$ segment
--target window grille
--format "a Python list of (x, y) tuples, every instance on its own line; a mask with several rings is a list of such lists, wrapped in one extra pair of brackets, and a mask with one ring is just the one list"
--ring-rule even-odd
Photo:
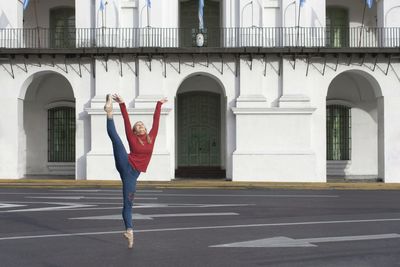
[(327, 122), (327, 160), (350, 160), (351, 150), (351, 109), (348, 107), (340, 105), (328, 105), (327, 108), (326, 120)]
[(48, 110), (48, 162), (74, 162), (75, 160), (75, 108), (69, 107), (57, 107)]

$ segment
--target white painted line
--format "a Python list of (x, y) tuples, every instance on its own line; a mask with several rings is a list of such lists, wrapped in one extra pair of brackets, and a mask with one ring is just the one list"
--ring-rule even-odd
[[(184, 194), (162, 193), (152, 193), (149, 195), (160, 196), (168, 196), (191, 197), (271, 197), (286, 198), (284, 197), (291, 198), (338, 198), (338, 195), (303, 195), (299, 194), (295, 195), (287, 194), (283, 195), (265, 194), (252, 195), (250, 194), (213, 194)], [(23, 193), (15, 192), (17, 193), (7, 192), (0, 192), (0, 195), (56, 195), (61, 195), (58, 193), (52, 193), (48, 192), (40, 193)], [(114, 193), (92, 193), (89, 195), (117, 195)], [(140, 193), (146, 195), (150, 193)], [(82, 192), (77, 192), (80, 193)]]
[(339, 242), (350, 241), (361, 241), (374, 240), (385, 239), (400, 238), (400, 235), (396, 233), (389, 234), (368, 235), (350, 236), (328, 237), (313, 238), (299, 239), (294, 239), (286, 237), (275, 237), (255, 240), (240, 242), (225, 244), (209, 246), (210, 247), (232, 247), (236, 248), (245, 247), (299, 247), (317, 247), (313, 243)]
[[(254, 204), (228, 204), (226, 205), (222, 204), (218, 205), (188, 204), (186, 205), (182, 204), (168, 204), (148, 203), (135, 203), (133, 208), (134, 210), (139, 209), (163, 208), (185, 208), (190, 207), (197, 208), (218, 207), (232, 207), (243, 206), (247, 206), (256, 205)], [(78, 211), (85, 210), (107, 210), (120, 209), (123, 207), (120, 206), (116, 207), (110, 207), (86, 208), (68, 209), (68, 211), (72, 211), (74, 210)], [(114, 203), (115, 205), (119, 205), (121, 203)], [(84, 203), (87, 204), (95, 204), (93, 203)], [(99, 204), (103, 204), (101, 203), (96, 203)]]
[(31, 199), (54, 199), (71, 200), (79, 200), (84, 198), (84, 196), (58, 196), (50, 197), (52, 196), (44, 197), (34, 197), (28, 196), (24, 198)]
[(82, 236), (98, 235), (111, 234), (119, 234), (124, 232), (122, 231), (110, 231), (108, 232), (90, 232), (82, 233), (62, 234), (42, 235), (23, 236), (5, 237), (0, 238), (0, 241), (7, 240), (12, 240), (29, 239), (48, 238), (59, 237), (63, 237)]
[[(229, 229), (230, 228), (240, 228), (263, 227), (291, 226), (302, 225), (307, 225), (328, 224), (351, 223), (359, 223), (382, 222), (391, 222), (400, 221), (400, 218), (391, 218), (387, 219), (377, 219), (355, 220), (331, 221), (319, 221), (284, 223), (255, 224), (241, 225), (231, 225), (209, 226), (170, 228), (148, 229), (139, 230), (135, 230), (135, 233), (158, 232), (176, 231), (199, 230)], [(107, 232), (89, 232), (66, 234), (39, 235), (33, 236), (20, 236), (0, 237), (0, 241), (6, 240), (27, 239), (44, 238), (59, 237), (82, 236), (98, 235), (122, 233), (122, 231), (111, 231)]]
[(35, 208), (23, 209), (13, 210), (1, 211), (0, 213), (14, 213), (29, 212), (46, 211), (65, 210), (71, 209), (74, 208), (93, 207), (95, 205), (87, 205), (75, 203), (51, 203), (53, 204), (60, 205), (62, 206), (49, 207)]
[[(133, 221), (134, 220), (153, 220), (153, 218), (157, 218), (178, 217), (186, 217), (207, 216), (231, 216), (240, 215), (237, 213), (230, 212), (227, 212), (223, 213), (188, 213), (166, 214), (142, 214), (136, 213), (132, 214)], [(84, 217), (70, 218), (70, 220), (121, 220), (121, 214), (115, 214), (115, 215), (93, 216), (88, 217)]]
[[(116, 200), (120, 200), (122, 199), (122, 195), (119, 197), (96, 197), (78, 196), (67, 196), (49, 197), (32, 197), (28, 196), (24, 198), (31, 199), (59, 199), (72, 200), (91, 199), (101, 199)], [(159, 198), (155, 197), (136, 197), (135, 195), (135, 199), (153, 200), (157, 200)]]
[(156, 193), (150, 195), (161, 196), (169, 196), (190, 197), (267, 197), (288, 198), (337, 198), (340, 196), (336, 195), (293, 195), (287, 194), (283, 195), (263, 194), (253, 195), (245, 194), (247, 195), (237, 194), (182, 194), (162, 193)]
[(4, 203), (0, 203), (0, 208), (12, 208), (26, 206), (26, 205), (10, 204)]
[[(81, 189), (77, 190), (51, 190), (54, 192), (89, 192), (87, 193), (93, 192), (97, 193), (102, 192), (117, 192), (121, 193), (122, 191), (121, 189), (117, 190), (106, 190), (96, 189), (92, 190)], [(159, 193), (164, 192), (161, 190), (137, 190), (136, 193)]]

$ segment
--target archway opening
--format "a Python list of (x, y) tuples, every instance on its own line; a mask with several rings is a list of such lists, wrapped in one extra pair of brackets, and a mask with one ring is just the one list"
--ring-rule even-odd
[(225, 127), (226, 123), (225, 112), (225, 98), (222, 87), (213, 79), (204, 75), (196, 75), (185, 80), (181, 85), (177, 93), (176, 106), (176, 129), (177, 134), (176, 143), (176, 152), (177, 150), (175, 177), (180, 178), (226, 178), (226, 173), (225, 168), (226, 148)]
[(76, 160), (75, 151), (75, 139), (76, 123), (75, 100), (72, 88), (68, 80), (61, 75), (53, 72), (42, 72), (34, 75), (31, 82), (27, 88), (26, 93), (22, 101), (22, 120), (20, 140), (20, 158), (23, 159), (20, 167), (22, 175), (27, 178), (54, 178), (75, 179), (75, 164)]
[(329, 180), (343, 179), (350, 180), (360, 180), (381, 181), (383, 177), (383, 98), (381, 96), (380, 89), (377, 84), (369, 74), (359, 71), (348, 71), (338, 75), (331, 83), (328, 90), (326, 101), (326, 145), (327, 175)]

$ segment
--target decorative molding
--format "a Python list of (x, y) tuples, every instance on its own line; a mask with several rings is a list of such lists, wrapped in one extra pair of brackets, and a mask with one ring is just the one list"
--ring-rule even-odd
[[(87, 156), (92, 157), (113, 157), (113, 153), (96, 152), (90, 151), (91, 152), (87, 153)], [(163, 156), (165, 155), (169, 156), (170, 154), (170, 152), (166, 151), (153, 151), (153, 157), (155, 154), (155, 156), (159, 155)]]
[[(154, 107), (152, 108), (127, 108), (128, 114), (131, 115), (153, 115), (154, 113), (155, 108)], [(84, 110), (90, 115), (103, 115), (105, 116), (106, 114), (103, 108), (85, 108)], [(161, 115), (168, 115), (172, 110), (172, 108), (162, 108), (161, 111)], [(116, 115), (120, 115), (121, 113), (119, 109), (118, 107), (118, 109), (114, 109), (113, 114)]]
[(239, 96), (236, 100), (236, 102), (266, 102), (267, 100), (265, 96), (261, 95), (242, 95), (244, 96)]
[(233, 155), (242, 155), (246, 156), (259, 155), (273, 155), (284, 156), (289, 155), (287, 156), (298, 155), (315, 155), (315, 153), (311, 150), (303, 150), (283, 151), (273, 151), (269, 150), (261, 151), (249, 151), (241, 150), (237, 150), (233, 152)]
[(123, 8), (137, 8), (138, 6), (138, 1), (136, 0), (132, 0), (130, 1), (124, 1), (120, 2), (120, 7)]
[(263, 8), (280, 8), (280, 4), (279, 2), (281, 1), (277, 0), (263, 0)]
[(280, 102), (308, 102), (311, 100), (305, 95), (284, 95), (279, 98)]
[(237, 115), (259, 115), (263, 114), (276, 115), (311, 115), (317, 109), (315, 108), (231, 108), (234, 114)]

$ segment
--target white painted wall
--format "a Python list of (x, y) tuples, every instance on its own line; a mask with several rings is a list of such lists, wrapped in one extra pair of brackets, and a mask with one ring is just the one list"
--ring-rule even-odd
[[(51, 172), (46, 166), (45, 157), (47, 146), (47, 132), (42, 131), (47, 128), (47, 116), (45, 110), (45, 105), (63, 99), (75, 101), (76, 113), (76, 162), (75, 175), (76, 179), (86, 179), (86, 154), (89, 150), (88, 132), (90, 131), (90, 117), (83, 111), (90, 99), (92, 94), (91, 78), (91, 66), (82, 60), (82, 78), (78, 74), (79, 66), (76, 60), (67, 60), (67, 74), (63, 59), (58, 58), (54, 59), (45, 56), (40, 59), (31, 56), (26, 62), (28, 68), (26, 69), (22, 58), (18, 57), (13, 62), (15, 79), (11, 78), (11, 68), (3, 68), (0, 72), (0, 79), (5, 88), (4, 95), (6, 102), (4, 115), (8, 120), (0, 120), (0, 129), (9, 129), (1, 135), (2, 150), (8, 153), (0, 153), (1, 170), (0, 177), (5, 178), (19, 178), (29, 174), (49, 175), (54, 174), (68, 174), (68, 172)], [(67, 83), (72, 88), (73, 93), (68, 89)], [(16, 122), (10, 124), (9, 120)], [(59, 78), (61, 76), (66, 78)]]
[[(107, 63), (101, 59), (95, 60), (96, 78), (93, 77), (91, 61), (85, 58), (82, 63), (82, 77), (79, 76), (79, 63), (75, 60), (69, 60), (65, 71), (63, 58), (57, 59), (54, 68), (50, 57), (40, 59), (31, 57), (27, 60), (27, 73), (21, 57), (14, 61), (15, 80), (11, 76), (12, 71), (10, 65), (4, 64), (0, 71), (4, 100), (4, 116), (8, 120), (0, 120), (0, 178), (22, 178), (28, 169), (33, 173), (44, 174), (43, 161), (29, 156), (33, 151), (26, 151), (26, 143), (38, 145), (35, 149), (43, 148), (44, 141), (40, 137), (41, 133), (35, 136), (26, 135), (38, 130), (33, 127), (27, 132), (23, 130), (25, 116), (43, 114), (42, 106), (53, 98), (73, 98), (64, 91), (55, 94), (50, 87), (66, 88), (65, 80), (42, 75), (46, 72), (59, 74), (66, 78), (72, 89), (77, 113), (76, 179), (119, 179), (113, 163), (111, 144), (105, 130), (104, 100), (107, 93), (117, 92), (125, 98), (132, 121), (141, 120), (150, 126), (156, 101), (166, 95), (170, 101), (163, 107), (159, 135), (148, 172), (139, 177), (144, 180), (170, 180), (174, 178), (176, 151), (176, 126), (175, 101), (177, 92), (184, 81), (197, 74), (209, 76), (221, 86), (226, 96), (224, 110), (226, 126), (226, 162), (227, 178), (239, 181), (307, 181), (322, 182), (326, 180), (326, 99), (342, 97), (353, 103), (353, 153), (351, 166), (346, 170), (349, 175), (378, 175), (388, 182), (400, 182), (400, 129), (397, 122), (400, 115), (400, 85), (398, 77), (399, 62), (393, 61), (386, 76), (387, 59), (379, 59), (377, 69), (372, 70), (374, 59), (368, 58), (361, 67), (359, 58), (348, 65), (348, 59), (341, 59), (335, 72), (336, 59), (328, 58), (324, 73), (323, 59), (313, 59), (306, 76), (307, 63), (305, 58), (296, 58), (296, 68), (291, 57), (282, 59), (275, 57), (268, 58), (258, 57), (240, 59), (236, 77), (236, 63), (233, 57), (224, 58), (223, 65), (220, 57), (210, 57), (208, 67), (205, 56), (193, 59), (189, 56), (181, 56), (180, 73), (178, 57), (169, 56), (165, 67), (164, 58), (156, 57), (149, 61), (148, 57), (140, 57), (137, 65), (134, 58), (126, 56), (120, 62), (120, 58), (110, 58)], [(224, 26), (296, 26), (299, 2), (264, 0), (253, 4), (253, 11), (246, 1), (232, 0), (222, 0), (222, 18)], [(124, 1), (110, 0), (107, 9), (107, 27), (141, 27), (147, 23), (144, 0)], [(308, 0), (301, 11), (301, 26), (325, 26), (325, 5), (348, 6), (350, 13), (351, 26), (359, 26), (362, 18), (362, 1), (329, 0), (325, 4), (315, 0)], [(177, 27), (179, 19), (178, 0), (168, 1), (152, 1), (151, 27)], [(376, 14), (379, 22), (387, 26), (398, 26), (397, 0), (380, 1), (370, 10), (366, 10), (366, 26), (373, 26)], [(77, 27), (88, 27), (99, 26), (98, 2), (85, 1), (76, 8)], [(49, 9), (59, 5), (74, 6), (78, 0), (64, 0), (58, 1), (38, 0), (38, 26), (49, 27)], [(22, 7), (20, 3), (8, 4), (0, 2), (0, 14), (6, 14), (13, 27), (22, 26)], [(32, 4), (24, 13), (24, 27), (36, 27)], [(116, 110), (115, 117), (118, 132), (124, 136), (122, 118)], [(207, 82), (192, 83), (186, 87), (207, 86)], [(37, 97), (43, 102), (31, 103), (27, 100)], [(327, 95), (330, 87), (334, 88), (335, 95)], [(43, 123), (43, 116), (31, 119)], [(31, 97), (35, 87), (38, 94)], [(342, 89), (350, 85), (351, 89), (346, 91)]]
[(351, 152), (350, 161), (345, 165), (346, 169), (328, 170), (328, 174), (333, 175), (337, 175), (343, 173), (347, 176), (351, 176), (363, 178), (367, 176), (378, 177), (378, 107), (377, 96), (375, 96), (373, 89), (366, 79), (357, 74), (351, 73), (343, 73), (335, 78), (329, 87), (327, 98), (327, 104), (341, 104), (351, 107)]

